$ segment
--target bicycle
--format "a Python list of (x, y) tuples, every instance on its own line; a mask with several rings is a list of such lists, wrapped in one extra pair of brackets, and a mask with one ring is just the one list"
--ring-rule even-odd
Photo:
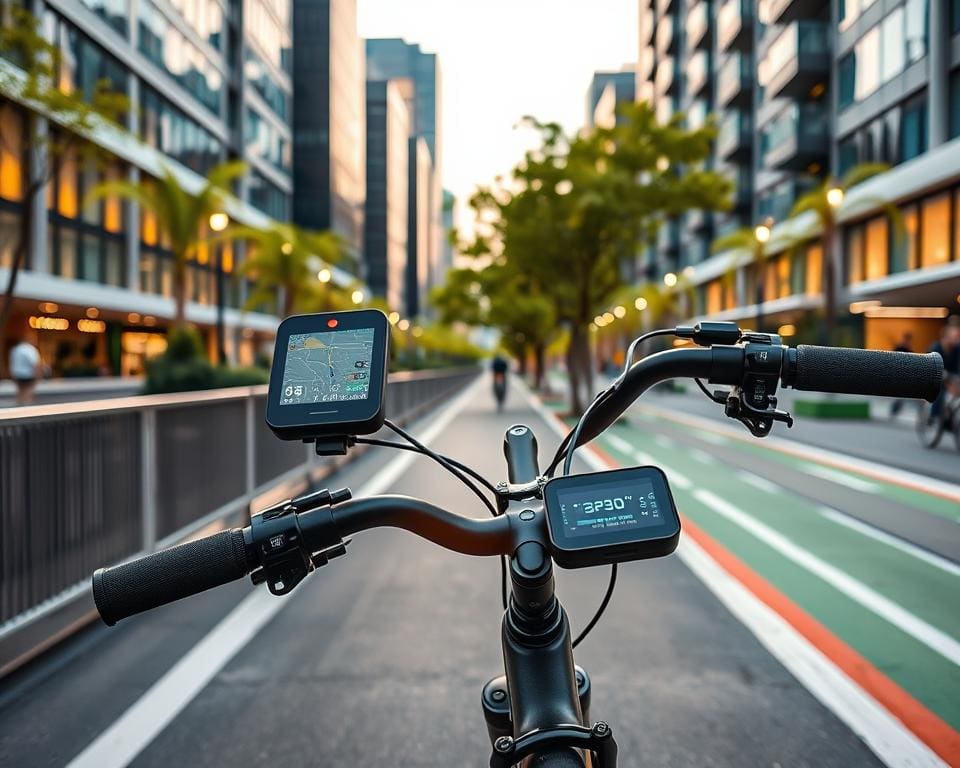
[[(916, 428), (919, 440), (924, 447), (932, 449), (937, 447), (945, 432), (952, 432), (957, 449), (960, 450), (960, 384), (954, 384), (955, 389), (953, 393), (947, 391), (943, 393), (943, 401), (936, 416), (932, 414), (932, 404), (922, 402), (918, 404)], [(952, 377), (956, 382), (960, 377)]]
[[(492, 749), (489, 766), (500, 768), (521, 764), (556, 768), (615, 767), (618, 749), (610, 723), (590, 719), (591, 682), (586, 670), (574, 664), (573, 652), (600, 619), (613, 594), (618, 562), (666, 556), (675, 550), (680, 534), (680, 517), (671, 518), (672, 497), (660, 471), (650, 466), (571, 476), (574, 451), (608, 429), (631, 404), (654, 385), (671, 378), (693, 378), (707, 396), (759, 438), (769, 434), (775, 422), (793, 424), (790, 414), (777, 408), (777, 384), (797, 389), (935, 400), (942, 384), (942, 359), (937, 355), (806, 346), (788, 348), (777, 335), (741, 331), (734, 323), (703, 323), (651, 332), (687, 339), (697, 346), (668, 349), (632, 363), (633, 351), (648, 334), (631, 344), (622, 374), (594, 399), (541, 473), (535, 436), (528, 426), (517, 424), (506, 431), (504, 445), (508, 479), (494, 485), (457, 460), (432, 452), (390, 421), (383, 422), (407, 443), (357, 436), (345, 438), (342, 445), (369, 444), (420, 452), (469, 485), (492, 513), (489, 519), (469, 518), (416, 498), (391, 494), (352, 500), (349, 489), (316, 491), (275, 505), (251, 517), (251, 525), (214, 534), (93, 574), (93, 593), (98, 611), (106, 624), (247, 576), (277, 595), (287, 594), (312, 571), (345, 554), (351, 536), (379, 527), (399, 527), (457, 553), (501, 557), (503, 674), (491, 678), (482, 689), (482, 708)], [(584, 630), (572, 639), (569, 620), (555, 591), (553, 563), (566, 568), (611, 563), (610, 581), (601, 603)], [(632, 478), (616, 492), (595, 490), (626, 473)], [(318, 449), (333, 450), (334, 440), (317, 439)], [(710, 391), (701, 379), (729, 389)], [(663, 520), (652, 524), (654, 507)], [(622, 488), (642, 491), (626, 495)]]

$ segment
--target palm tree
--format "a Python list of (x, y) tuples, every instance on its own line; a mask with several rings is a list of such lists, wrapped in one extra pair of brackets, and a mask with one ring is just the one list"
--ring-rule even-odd
[[(334, 302), (338, 307), (344, 303), (331, 294), (329, 265), (342, 262), (347, 256), (343, 241), (331, 231), (317, 232), (305, 230), (288, 223), (274, 223), (265, 229), (237, 226), (224, 233), (227, 238), (251, 241), (255, 245), (241, 269), (255, 280), (256, 286), (247, 301), (247, 307), (251, 308), (274, 300), (279, 292), (282, 296), (284, 317), (296, 312), (315, 308), (318, 303), (322, 309), (331, 309)], [(318, 283), (323, 286), (323, 296), (318, 296)]]
[(751, 256), (751, 264), (756, 277), (754, 301), (756, 306), (756, 330), (761, 332), (764, 321), (763, 314), (763, 306), (765, 299), (764, 267), (767, 255), (767, 251), (772, 225), (772, 219), (768, 219), (761, 224), (754, 228), (744, 227), (714, 240), (710, 250), (715, 254), (730, 250), (748, 252)]
[(204, 241), (202, 234), (211, 214), (221, 210), (224, 202), (229, 196), (232, 182), (246, 173), (248, 167), (241, 160), (218, 164), (207, 175), (204, 186), (195, 194), (185, 190), (177, 176), (165, 166), (159, 178), (133, 182), (122, 180), (109, 181), (99, 184), (90, 191), (88, 198), (121, 197), (133, 201), (156, 218), (160, 231), (167, 237), (173, 257), (173, 291), (175, 303), (175, 329), (185, 326), (186, 279), (187, 263)]
[[(880, 163), (864, 163), (851, 168), (840, 181), (829, 179), (800, 197), (795, 203), (790, 213), (791, 218), (812, 210), (817, 219), (821, 235), (823, 260), (822, 264), (823, 290), (826, 324), (823, 343), (829, 344), (834, 340), (836, 323), (836, 281), (835, 258), (837, 234), (837, 215), (845, 200), (846, 192), (870, 178), (886, 171), (890, 166)], [(880, 199), (858, 200), (858, 207), (879, 206), (885, 210), (899, 231), (901, 227), (899, 210)], [(804, 236), (797, 243), (810, 240), (812, 236)]]

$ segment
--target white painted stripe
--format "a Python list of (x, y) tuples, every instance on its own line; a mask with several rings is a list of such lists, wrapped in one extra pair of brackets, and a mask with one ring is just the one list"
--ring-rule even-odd
[(760, 476), (745, 470), (738, 470), (737, 475), (745, 482), (765, 492), (777, 495), (781, 494), (784, 490), (782, 487)]
[[(207, 684), (257, 633), (276, 614), (289, 603), (290, 598), (276, 598), (262, 586), (246, 598), (112, 724), (70, 762), (68, 768), (121, 768), (127, 765), (194, 699)], [(411, 452), (402, 452), (394, 458), (356, 492), (355, 497), (364, 497), (378, 494), (389, 488), (407, 469), (417, 455)], [(427, 445), (437, 438), (486, 381), (486, 377), (481, 377), (437, 415), (417, 438)]]
[(810, 464), (801, 467), (806, 474), (811, 474), (816, 476), (861, 492), (870, 493), (878, 493), (880, 490), (879, 486), (872, 482), (826, 467), (819, 465)]
[[(928, 491), (960, 502), (960, 484), (952, 483), (876, 462), (857, 458), (772, 434), (763, 440), (764, 447), (812, 461), (824, 462), (839, 468), (879, 480), (903, 484), (921, 492)], [(631, 415), (652, 420), (663, 418), (707, 432), (711, 432), (741, 442), (756, 443), (756, 439), (752, 437), (741, 428), (731, 426), (714, 420), (649, 405), (640, 405), (631, 411)]]
[(712, 455), (700, 449), (694, 448), (690, 448), (688, 451), (689, 455), (698, 461), (705, 464), (715, 464), (716, 460)]
[(654, 457), (644, 452), (638, 450), (633, 452), (633, 456), (639, 465), (646, 465), (658, 467), (666, 474), (669, 482), (676, 487), (686, 490), (692, 488), (693, 484), (689, 478), (672, 468), (665, 465)]
[[(678, 557), (731, 612), (797, 680), (842, 721), (885, 763), (893, 768), (946, 768), (946, 764), (910, 731), (783, 619), (722, 568), (688, 537), (683, 537), (677, 550)], [(528, 393), (531, 404), (559, 437), (566, 434), (562, 427), (539, 401)], [(591, 469), (597, 471), (610, 468), (595, 452), (583, 451), (582, 457)]]
[(617, 450), (628, 455), (632, 454), (634, 449), (630, 443), (624, 439), (616, 435), (608, 434), (610, 435), (603, 435), (607, 442)]
[(702, 430), (696, 433), (697, 438), (718, 446), (727, 446), (731, 443), (729, 439), (715, 433), (704, 430)]
[(828, 507), (820, 507), (820, 514), (836, 523), (888, 545), (927, 563), (954, 576), (960, 576), (960, 565), (950, 560), (875, 527), (863, 521)]
[(667, 449), (671, 449), (674, 445), (673, 440), (663, 435), (654, 435), (654, 441), (662, 448)]
[(801, 547), (770, 527), (735, 507), (708, 490), (699, 489), (694, 492), (694, 496), (705, 505), (732, 521), (781, 554), (825, 581), (839, 591), (898, 628), (954, 664), (960, 665), (960, 642), (916, 616), (871, 588)]
[(946, 764), (899, 721), (800, 634), (782, 617), (752, 594), (748, 589), (722, 568), (698, 545), (688, 536), (681, 540), (677, 553), (681, 560), (786, 669), (827, 708), (851, 729), (890, 768), (945, 768)]

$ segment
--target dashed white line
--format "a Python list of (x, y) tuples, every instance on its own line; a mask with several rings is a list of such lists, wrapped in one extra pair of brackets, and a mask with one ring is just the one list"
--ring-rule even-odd
[(617, 450), (628, 455), (633, 453), (634, 448), (630, 443), (617, 435), (610, 434), (605, 436), (607, 442)]
[(715, 464), (716, 460), (712, 455), (702, 450), (695, 448), (690, 448), (688, 451), (689, 455), (698, 461), (705, 464)]
[(781, 494), (784, 490), (782, 487), (767, 479), (746, 470), (738, 470), (737, 475), (745, 482), (762, 491), (773, 494)]
[(805, 472), (861, 492), (870, 493), (878, 493), (880, 489), (878, 485), (870, 481), (861, 479), (845, 473), (823, 466), (810, 464), (803, 467)]
[(654, 435), (654, 441), (661, 447), (667, 449), (671, 449), (674, 445), (673, 440), (663, 435)]
[(694, 433), (698, 439), (711, 443), (718, 446), (727, 446), (731, 443), (729, 439), (710, 431), (703, 430), (699, 430)]
[(719, 514), (738, 525), (781, 554), (825, 581), (837, 590), (898, 628), (956, 665), (960, 665), (960, 642), (905, 609), (856, 579), (801, 547), (770, 527), (735, 507), (708, 490), (699, 489), (693, 492), (698, 500)]
[(877, 528), (860, 520), (828, 507), (821, 507), (819, 511), (825, 517), (836, 523), (888, 545), (955, 576), (960, 576), (960, 565), (954, 562)]

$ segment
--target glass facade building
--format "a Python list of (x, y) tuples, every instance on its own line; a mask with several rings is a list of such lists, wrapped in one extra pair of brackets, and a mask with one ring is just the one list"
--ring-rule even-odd
[(367, 193), (365, 227), (365, 279), (373, 295), (385, 298), (391, 309), (399, 311), (405, 308), (408, 273), (408, 160), (410, 155), (409, 116), (401, 90), (395, 82), (371, 80), (366, 83), (367, 142)]
[[(428, 256), (425, 277), (418, 276), (417, 283), (426, 286), (426, 290), (443, 282), (442, 250), (445, 239), (442, 222), (443, 191), (441, 182), (442, 164), (441, 88), (442, 84), (440, 65), (436, 54), (423, 52), (419, 45), (392, 38), (388, 39), (371, 39), (366, 41), (367, 77), (372, 80), (391, 80), (398, 82), (410, 117), (410, 132), (412, 137), (422, 137), (427, 145), (431, 162), (429, 189), (429, 225), (426, 230), (417, 229), (416, 237), (425, 239)], [(421, 301), (419, 307), (421, 313), (425, 308)]]
[[(116, 199), (85, 204), (86, 193), (98, 182), (109, 179), (147, 180), (169, 168), (187, 189), (200, 188), (203, 175), (219, 162), (243, 158), (252, 171), (235, 190), (241, 203), (230, 214), (248, 225), (289, 218), (292, 184), (290, 109), (292, 46), (290, 0), (145, 0), (131, 4), (114, 0), (65, 0), (56, 4), (34, 3), (44, 36), (62, 51), (59, 88), (89, 97), (100, 80), (129, 99), (125, 126), (131, 135), (120, 141), (108, 130), (97, 130), (89, 139), (107, 160), (93, 162), (80, 147), (50, 156), (41, 204), (30, 222), (24, 216), (23, 197), (31, 168), (29, 153), (23, 150), (27, 116), (22, 107), (0, 97), (0, 130), (4, 134), (0, 163), (0, 278), (13, 259), (10, 235), (28, 227), (32, 246), (18, 282), (12, 327), (16, 328), (41, 314), (56, 314), (58, 322), (36, 323), (41, 351), (57, 375), (142, 373), (145, 357), (165, 347), (164, 332), (172, 317), (172, 255), (156, 221), (133, 204)], [(257, 340), (271, 333), (276, 321), (271, 315), (239, 311), (251, 286), (239, 273), (242, 247), (198, 248), (187, 267), (188, 317), (202, 331), (214, 356), (218, 293), (224, 306), (224, 348), (229, 358), (252, 363)], [(255, 79), (249, 64), (252, 56), (261, 64)]]
[(301, 226), (316, 230), (331, 229), (340, 235), (356, 257), (364, 253), (365, 145), (365, 82), (363, 44), (356, 31), (356, 0), (293, 0), (294, 40), (297, 52), (293, 62), (295, 103), (294, 116), (294, 221)]

